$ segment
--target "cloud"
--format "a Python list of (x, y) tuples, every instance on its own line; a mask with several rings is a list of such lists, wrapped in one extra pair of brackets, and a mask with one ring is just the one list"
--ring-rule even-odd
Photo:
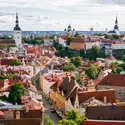
[(91, 0), (93, 3), (100, 4), (113, 5), (125, 5), (125, 0)]
[[(36, 30), (49, 30), (47, 29), (54, 30), (63, 30), (69, 23), (70, 22), (76, 30), (79, 29), (85, 30), (89, 30), (90, 26), (93, 25), (96, 30), (99, 29), (105, 29), (105, 25), (111, 28), (114, 26), (114, 22), (116, 13), (117, 13), (120, 21), (120, 27), (124, 27), (124, 23), (125, 17), (124, 18), (125, 10), (124, 6), (125, 4), (125, 0), (28, 0), (30, 1), (24, 0), (10, 0), (12, 1), (4, 0), (0, 0), (0, 22), (3, 26), (0, 26), (1, 29), (7, 29), (11, 30), (15, 24), (15, 15), (16, 9), (18, 9), (19, 15), (20, 26), (21, 26), (23, 30), (31, 30), (29, 29)], [(97, 25), (98, 21), (100, 25)]]

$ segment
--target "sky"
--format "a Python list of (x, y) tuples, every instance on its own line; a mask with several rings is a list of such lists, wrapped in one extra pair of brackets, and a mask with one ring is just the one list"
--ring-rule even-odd
[(12, 31), (15, 24), (15, 14), (17, 10), (19, 14), (19, 23), (22, 30), (23, 31), (29, 30), (38, 31), (62, 31), (66, 28), (67, 28), (69, 24), (77, 31), (89, 31), (91, 27), (93, 27), (95, 31), (105, 31), (105, 29), (112, 30), (114, 26), (116, 15), (118, 16), (119, 26), (119, 27), (121, 31), (125, 31), (125, 0), (0, 0), (0, 30), (7, 30)]

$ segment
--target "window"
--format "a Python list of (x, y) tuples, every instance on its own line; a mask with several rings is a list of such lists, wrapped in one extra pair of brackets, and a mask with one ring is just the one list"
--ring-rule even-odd
[(110, 80), (107, 80), (106, 83), (106, 85), (110, 85)]

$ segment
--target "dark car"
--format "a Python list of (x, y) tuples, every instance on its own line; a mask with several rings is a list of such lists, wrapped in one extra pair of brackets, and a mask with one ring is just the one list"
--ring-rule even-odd
[(52, 111), (50, 112), (55, 113), (55, 109), (52, 105), (51, 110)]

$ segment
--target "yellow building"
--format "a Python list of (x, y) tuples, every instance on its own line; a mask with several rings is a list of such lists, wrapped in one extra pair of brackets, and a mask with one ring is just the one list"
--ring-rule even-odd
[(57, 90), (56, 95), (56, 106), (60, 109), (64, 111), (65, 111), (65, 103), (66, 99), (65, 101), (65, 96), (61, 95)]

